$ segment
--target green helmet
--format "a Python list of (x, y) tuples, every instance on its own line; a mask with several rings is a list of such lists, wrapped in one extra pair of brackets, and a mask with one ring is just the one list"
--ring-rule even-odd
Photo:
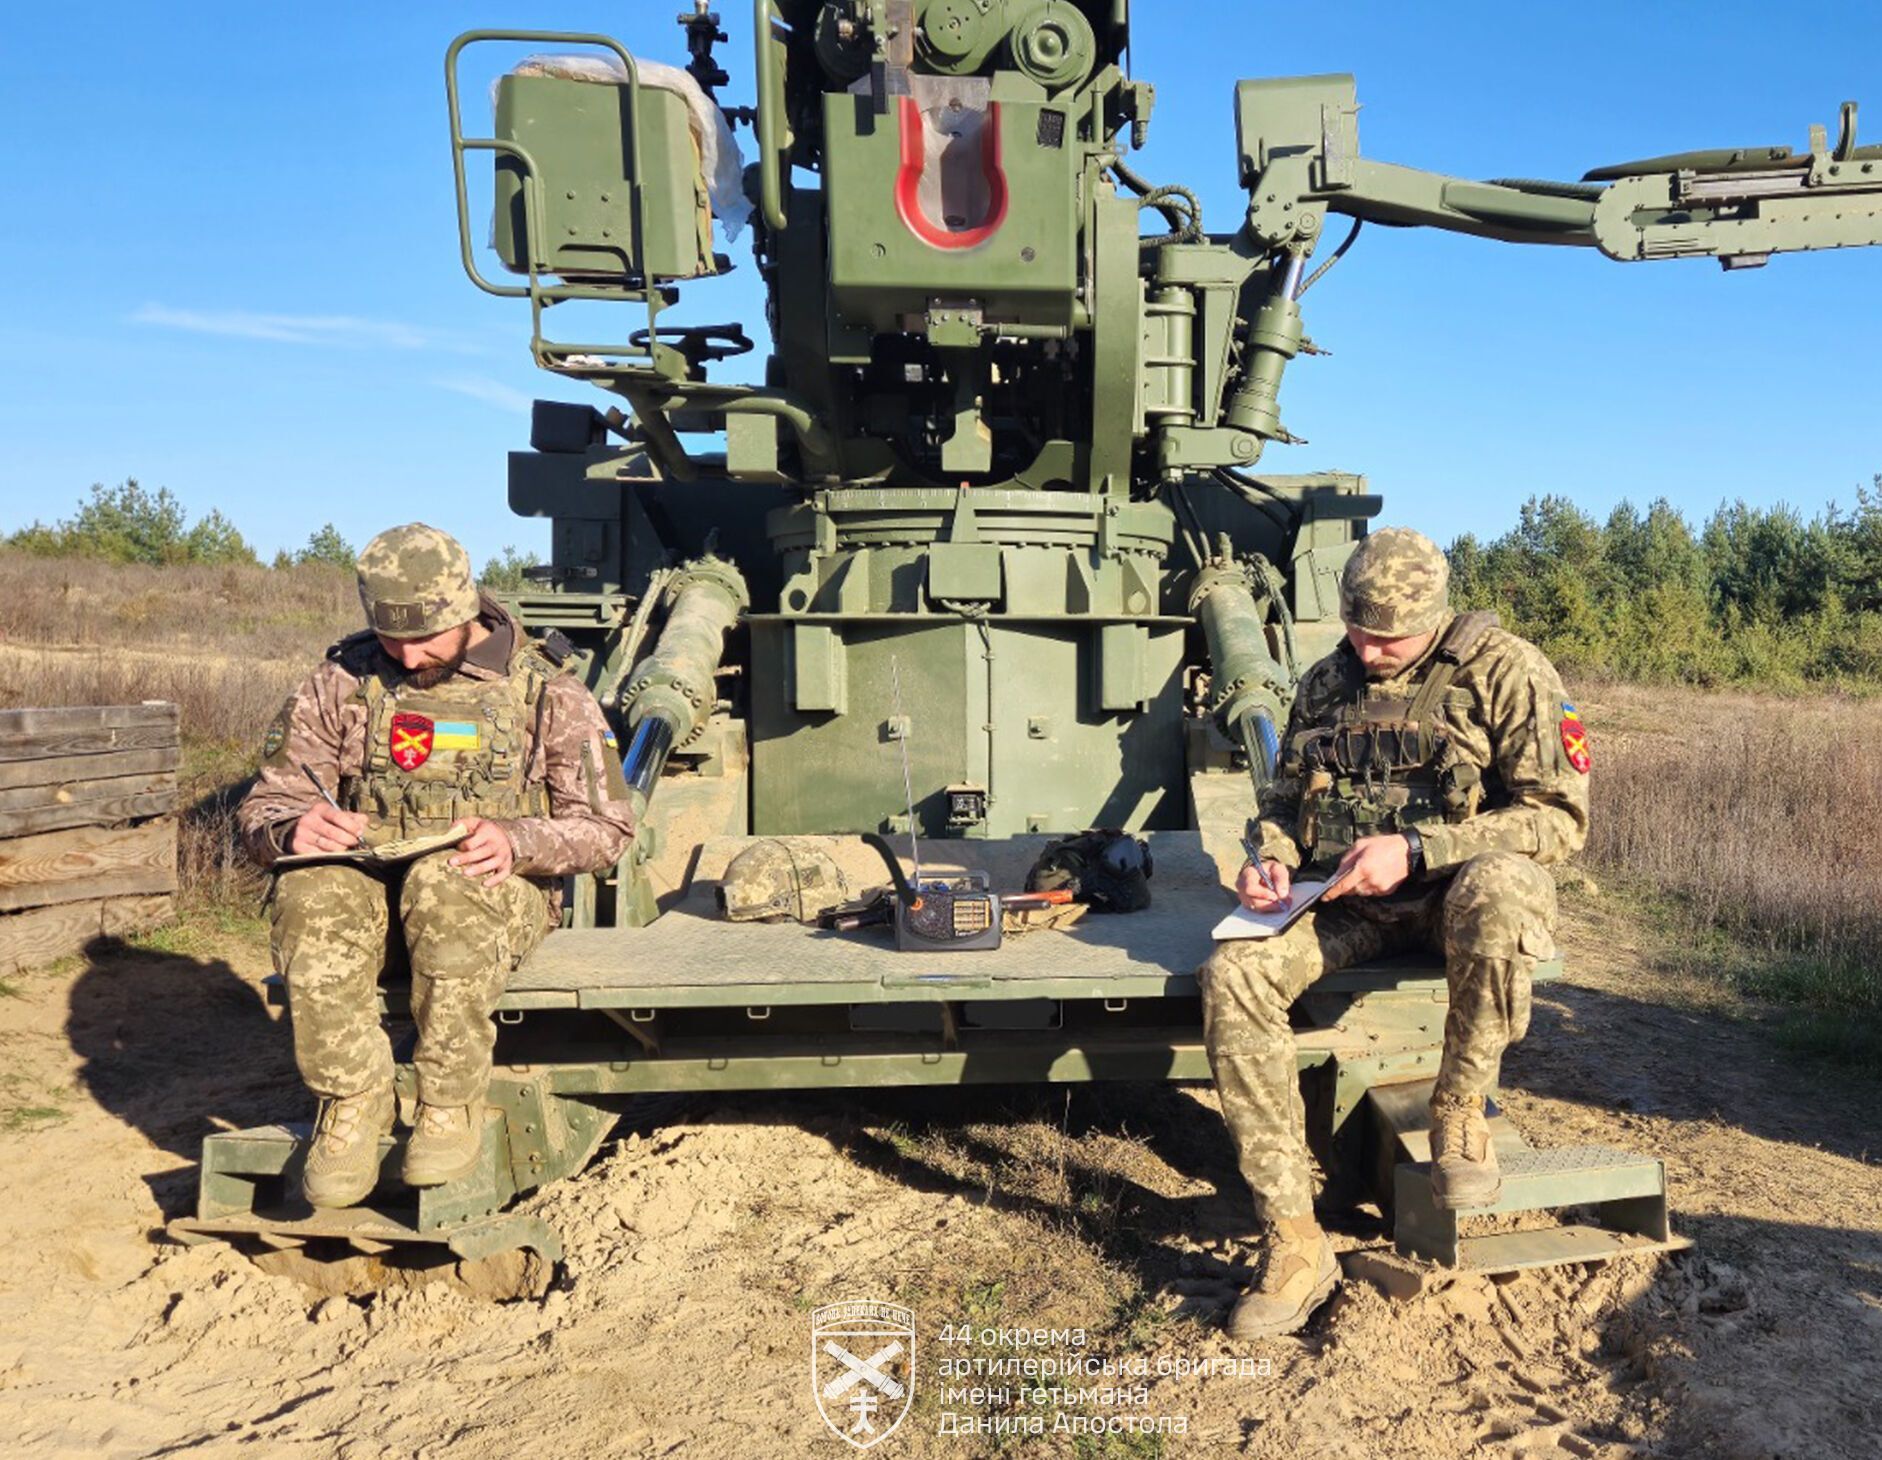
[(814, 923), (821, 912), (850, 900), (846, 880), (827, 851), (815, 841), (804, 838), (771, 838), (756, 842), (738, 853), (726, 868), (717, 894), (722, 912), (729, 921), (790, 919), (803, 923)]
[(1348, 559), (1340, 583), (1340, 616), (1345, 624), (1385, 638), (1411, 637), (1438, 629), (1448, 614), (1449, 567), (1447, 558), (1434, 542), (1412, 529), (1393, 527), (1371, 533), (1356, 547)]
[(419, 522), (384, 530), (364, 547), (357, 559), (358, 590), (369, 626), (377, 633), (391, 639), (420, 639), (469, 622), (479, 615), (480, 602), (467, 551), (449, 534)]

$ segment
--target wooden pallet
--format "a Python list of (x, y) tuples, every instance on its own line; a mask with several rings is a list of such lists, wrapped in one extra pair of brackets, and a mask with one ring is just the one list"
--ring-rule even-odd
[(153, 926), (173, 916), (176, 885), (176, 800), (180, 750), (177, 706), (165, 704), (0, 711), (0, 974), (79, 952), (92, 939)]

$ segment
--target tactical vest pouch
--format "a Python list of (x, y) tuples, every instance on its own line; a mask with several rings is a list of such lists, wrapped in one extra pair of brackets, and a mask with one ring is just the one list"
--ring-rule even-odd
[(546, 792), (526, 784), (527, 759), (523, 725), (540, 692), (543, 674), (526, 649), (522, 659), (504, 679), (474, 679), (458, 676), (425, 690), (411, 689), (384, 670), (362, 682), (360, 694), (368, 709), (367, 748), (362, 774), (341, 781), (345, 802), (383, 822), (382, 834), (404, 836), (439, 831), (467, 815), (506, 820), (547, 810)]

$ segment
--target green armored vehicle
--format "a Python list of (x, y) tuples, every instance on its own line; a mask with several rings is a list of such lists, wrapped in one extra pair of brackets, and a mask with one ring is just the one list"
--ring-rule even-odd
[[(1364, 225), (1428, 226), (1502, 242), (1592, 247), (1617, 260), (1705, 256), (1742, 269), (1781, 251), (1882, 243), (1882, 149), (1856, 146), (1854, 106), (1799, 154), (1780, 147), (1682, 154), (1602, 169), (1575, 183), (1465, 181), (1362, 157), (1354, 80), (1336, 75), (1241, 81), (1232, 100), (1244, 196), (1219, 232), (1190, 188), (1140, 178), (1127, 156), (1146, 142), (1155, 89), (1124, 71), (1126, 0), (757, 0), (747, 16), (756, 105), (721, 104), (720, 17), (699, 5), (682, 18), (691, 66), (658, 68), (607, 36), (475, 31), (451, 43), (445, 68), (463, 264), (479, 288), (527, 303), (538, 365), (617, 404), (537, 403), (529, 448), (510, 457), (510, 508), (552, 522), (552, 560), (513, 605), (535, 631), (558, 635), (615, 724), (643, 830), (621, 866), (572, 887), (569, 921), (518, 972), (504, 1001), (482, 1166), (463, 1181), (413, 1194), (391, 1179), (361, 1208), (317, 1213), (296, 1204), (297, 1131), (279, 1127), (210, 1137), (190, 1236), (445, 1245), (467, 1259), (521, 1245), (555, 1256), (556, 1236), (512, 1199), (582, 1167), (630, 1096), (651, 1092), (1043, 1081), (1207, 1079), (1195, 983), (1297, 675), (1338, 640), (1337, 577), (1381, 503), (1359, 476), (1256, 473), (1270, 443), (1287, 443), (1279, 387), (1306, 340), (1300, 300)], [(1480, 1233), (1430, 1200), (1425, 1100), (1441, 1047), (1443, 969), (1400, 960), (1323, 979), (1295, 1011), (1312, 1134), (1333, 1180), (1384, 1207), (1403, 1251), (1490, 1271), (1672, 1246), (1660, 1162), (1607, 1149), (1533, 1152), (1499, 1119), (1505, 1193)], [(1093, 827), (1142, 837), (1152, 864), (1150, 907), (1038, 928), (1013, 895), (1048, 842)], [(822, 925), (727, 917), (726, 870), (743, 849), (776, 837), (813, 850), (839, 903), (890, 880), (866, 834), (887, 838), (909, 888)], [(745, 325), (676, 322), (734, 263), (715, 249), (714, 223), (749, 232), (771, 351), (746, 381), (725, 363), (755, 349)], [(489, 134), (469, 132), (459, 58), (488, 44), (534, 54), (499, 79)], [(1501, 1219), (1567, 1207), (1589, 1214), (1567, 1226)], [(473, 163), (491, 170), (494, 214), (473, 205)], [(610, 322), (597, 338), (561, 338), (563, 318)]]

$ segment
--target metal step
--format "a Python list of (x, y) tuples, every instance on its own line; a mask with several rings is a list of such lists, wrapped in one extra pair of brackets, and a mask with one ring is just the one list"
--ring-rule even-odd
[[(1428, 1107), (1431, 1081), (1375, 1087), (1366, 1095), (1381, 1140), (1391, 1142), (1391, 1214), (1397, 1251), (1448, 1267), (1490, 1273), (1575, 1262), (1600, 1261), (1626, 1254), (1682, 1249), (1692, 1244), (1671, 1232), (1664, 1165), (1660, 1160), (1605, 1146), (1581, 1146), (1535, 1151), (1491, 1104), (1487, 1115), (1503, 1181), (1496, 1200), (1485, 1206), (1460, 1212), (1438, 1206), (1432, 1191)], [(1526, 1212), (1552, 1212), (1566, 1208), (1586, 1209), (1589, 1219), (1511, 1230), (1495, 1220)], [(1465, 1223), (1493, 1230), (1465, 1231)]]

